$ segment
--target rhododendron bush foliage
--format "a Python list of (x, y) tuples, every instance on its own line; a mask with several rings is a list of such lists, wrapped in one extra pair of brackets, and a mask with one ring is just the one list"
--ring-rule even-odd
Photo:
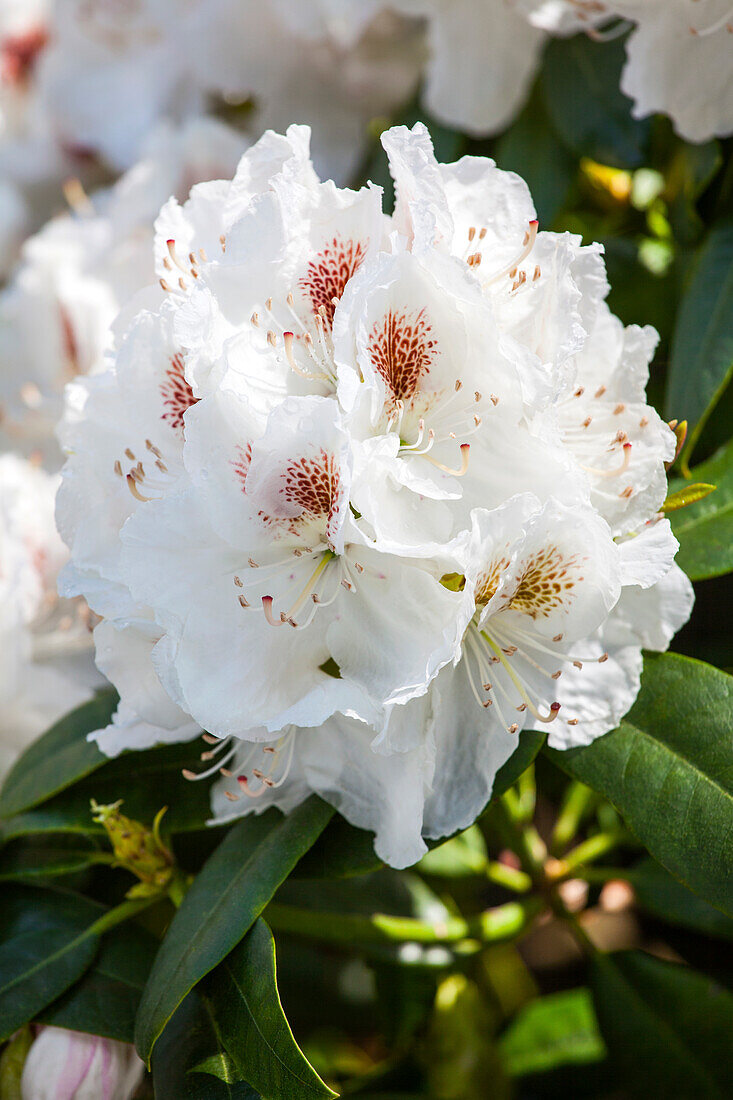
[(183, 5), (147, 0), (0, 0), (0, 926), (0, 1099), (305, 1100), (336, 1095), (473, 1100), (486, 1096), (729, 1096), (733, 1003), (727, 975), (699, 945), (731, 936), (731, 652), (723, 613), (730, 602), (732, 458), (730, 436), (733, 17), (724, 0), (619, 3), (390, 0), (187, 0)]

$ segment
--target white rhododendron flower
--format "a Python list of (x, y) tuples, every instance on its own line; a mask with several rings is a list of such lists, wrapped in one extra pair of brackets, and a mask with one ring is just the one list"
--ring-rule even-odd
[(341, 5), (320, 5), (309, 20), (307, 9), (317, 7), (285, 0), (93, 0), (54, 0), (50, 17), (52, 42), (43, 56), (39, 77), (45, 110), (64, 146), (91, 151), (116, 170), (128, 169), (139, 158), (149, 133), (163, 121), (179, 124), (223, 103), (244, 108), (238, 112), (249, 132), (259, 135), (266, 126), (283, 126), (294, 117), (314, 125), (316, 158), (322, 172), (343, 179), (357, 167), (368, 137), (368, 123), (408, 99), (417, 82), (422, 54), (421, 33), (375, 3)]
[(48, 114), (44, 108), (38, 86), (39, 62), (48, 45), (48, 18), (51, 0), (0, 0), (0, 277), (5, 277), (12, 266), (25, 234), (49, 212), (58, 193), (58, 184), (64, 173), (72, 171), (72, 158), (63, 152), (51, 130)]
[(89, 1034), (49, 1026), (42, 1027), (31, 1047), (23, 1069), (20, 1094), (21, 1100), (131, 1100), (143, 1078), (144, 1066), (131, 1045)]
[(518, 6), (534, 26), (554, 34), (568, 34), (607, 26), (611, 35), (631, 29), (626, 44), (627, 60), (621, 77), (621, 89), (634, 101), (633, 114), (640, 118), (657, 111), (669, 115), (682, 138), (694, 142), (704, 142), (715, 136), (726, 136), (733, 132), (733, 10), (728, 0), (518, 0)]
[(700, 142), (733, 134), (733, 6), (726, 0), (618, 0), (618, 12), (636, 25), (627, 43), (627, 61), (622, 75), (621, 88), (634, 102), (633, 115), (641, 118), (655, 111), (671, 116), (679, 135), (690, 141)]
[(58, 448), (52, 433), (63, 409), (63, 387), (79, 375), (91, 373), (102, 368), (104, 354), (112, 344), (112, 325), (122, 306), (154, 279), (153, 252), (154, 220), (162, 204), (172, 195), (186, 196), (194, 183), (231, 175), (247, 143), (238, 134), (217, 120), (196, 119), (179, 128), (164, 126), (149, 137), (143, 158), (112, 187), (87, 197), (79, 186), (66, 188), (75, 209), (50, 221), (42, 231), (25, 242), (21, 261), (8, 287), (0, 294), (0, 391), (3, 445), (29, 453), (40, 449), (50, 464), (59, 465)]
[(411, 98), (417, 86), (425, 53), (422, 27), (373, 0), (205, 0), (201, 7), (193, 57), (195, 75), (226, 102), (251, 104), (248, 130), (258, 136), (266, 129), (284, 130), (293, 120), (311, 125), (313, 162), (322, 177), (346, 183), (359, 168), (369, 144), (370, 122), (391, 115)]
[(0, 278), (5, 277), (11, 269), (27, 230), (29, 217), (27, 207), (20, 188), (10, 181), (0, 179)]
[(100, 679), (93, 663), (88, 607), (81, 601), (60, 600), (56, 592), (58, 571), (69, 556), (54, 525), (54, 498), (59, 480), (14, 455), (0, 455), (0, 647), (3, 657), (0, 667), (0, 778), (29, 743), (68, 711), (88, 699)]
[(539, 61), (545, 35), (505, 0), (408, 0), (389, 0), (390, 5), (404, 14), (426, 18), (429, 55), (426, 69), (425, 106), (440, 120), (474, 134), (494, 133), (504, 128), (523, 105)]
[(315, 790), (354, 824), (375, 831), (377, 854), (395, 866), (409, 865), (425, 851), (425, 842), (471, 824), (490, 797), (496, 772), (515, 750), (522, 728), (545, 727), (554, 748), (585, 744), (615, 727), (638, 693), (642, 646), (663, 650), (692, 609), (691, 585), (673, 563), (677, 544), (659, 510), (666, 494), (665, 464), (674, 457), (675, 437), (643, 397), (656, 336), (651, 329), (624, 328), (604, 303), (608, 288), (600, 249), (570, 234), (540, 233), (530, 195), (522, 179), (479, 157), (438, 165), (425, 127), (383, 134), (397, 193), (394, 215), (384, 215), (378, 187), (349, 191), (318, 180), (310, 161), (306, 128), (267, 134), (243, 156), (233, 180), (199, 185), (185, 204), (169, 201), (156, 221), (156, 264), (166, 300), (133, 319), (107, 372), (74, 385), (63, 433), (68, 458), (56, 509), (72, 558), (62, 581), (66, 596), (84, 595), (104, 620), (96, 629), (98, 661), (122, 695), (113, 725), (93, 736), (107, 753), (208, 733), (207, 768), (190, 779), (221, 776), (212, 793), (216, 820), (276, 805), (287, 811)]

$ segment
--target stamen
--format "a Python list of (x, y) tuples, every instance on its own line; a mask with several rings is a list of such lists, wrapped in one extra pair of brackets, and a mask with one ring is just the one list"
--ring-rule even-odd
[(551, 703), (547, 715), (542, 714), (532, 701), (524, 686), (509, 662), (490, 636), (483, 629), (480, 633), (482, 638), (486, 641), (507, 672), (524, 703), (537, 720), (547, 724), (555, 721), (560, 709), (560, 704), (556, 702)]
[(184, 267), (178, 257), (176, 250), (176, 243), (174, 239), (170, 239), (166, 242), (169, 255), (172, 262), (182, 273), (186, 274), (188, 273), (188, 269)]
[(182, 769), (182, 774), (185, 779), (189, 781), (199, 781), (208, 778), (220, 770), (239, 750), (241, 744), (237, 739), (229, 738), (225, 738), (221, 743), (218, 749), (216, 749), (212, 755), (218, 755), (223, 749), (227, 749), (224, 756), (219, 758), (216, 763), (206, 770), (197, 774), (189, 769)]
[[(295, 729), (291, 726), (289, 732), (278, 741), (277, 749), (270, 746), (264, 746), (261, 751), (271, 757), (267, 773), (256, 767), (252, 769), (252, 776), (259, 781), (260, 787), (253, 787), (249, 778), (246, 774), (237, 775), (236, 779), (240, 792), (251, 798), (261, 797), (265, 792), (281, 787), (288, 778), (292, 765), (295, 743)], [(286, 748), (287, 756), (279, 779), (275, 780), (271, 777), (273, 770), (279, 761), (280, 753)], [(238, 796), (234, 793), (229, 800), (236, 801)], [(250, 755), (245, 759), (251, 759)]]
[(616, 40), (624, 35), (633, 25), (632, 21), (627, 19), (621, 19), (617, 24), (604, 30), (600, 30), (591, 26), (586, 28), (586, 32), (589, 38), (596, 42), (605, 43)]
[(591, 474), (599, 477), (610, 478), (616, 477), (627, 470), (629, 466), (631, 455), (632, 444), (629, 442), (623, 444), (623, 459), (621, 465), (611, 470), (604, 470), (589, 466), (581, 465), (582, 469)]
[(69, 206), (75, 213), (86, 216), (94, 215), (95, 211), (94, 206), (86, 192), (81, 182), (78, 178), (69, 178), (63, 183), (62, 188), (65, 199)]
[(522, 250), (518, 257), (511, 261), (506, 267), (483, 283), (484, 287), (491, 285), (499, 281), (508, 275), (513, 278), (512, 272), (516, 271), (524, 260), (528, 257), (534, 246), (537, 237), (538, 229), (538, 221), (535, 219), (529, 223), (529, 228), (525, 236)]
[(712, 24), (705, 28), (701, 29), (690, 26), (689, 30), (692, 35), (698, 37), (706, 37), (715, 33), (725, 28), (729, 33), (733, 33), (733, 8), (724, 15)]
[(132, 473), (128, 473), (126, 479), (128, 487), (133, 496), (139, 501), (144, 503), (149, 501), (154, 498), (144, 496), (140, 493), (135, 479)]
[[(330, 381), (329, 376), (324, 373), (314, 373), (303, 370), (296, 362), (293, 352), (294, 333), (289, 331), (283, 333), (283, 337), (285, 353), (288, 364), (294, 372), (305, 378), (312, 380), (321, 380)], [(270, 334), (268, 332), (268, 343)]]
[(462, 460), (461, 465), (458, 469), (451, 468), (435, 459), (432, 455), (426, 455), (427, 460), (444, 472), (450, 475), (461, 477), (467, 473), (469, 462), (469, 458), (470, 444), (465, 443), (460, 445)]
[(269, 787), (263, 782), (259, 788), (252, 789), (249, 784), (248, 777), (245, 775), (237, 776), (237, 782), (239, 785), (242, 792), (251, 798), (257, 798), (263, 796)]
[(400, 451), (411, 451), (421, 446), (425, 432), (425, 422), (422, 417), (418, 422), (418, 436), (412, 444), (406, 445), (400, 447)]
[(273, 596), (262, 596), (263, 610), (268, 623), (273, 626), (281, 625), (287, 622), (294, 627), (298, 625), (293, 618), (312, 594), (314, 586), (320, 576), (335, 556), (332, 551), (325, 551), (303, 588), (290, 609), (287, 613), (281, 613), (279, 621), (274, 618), (272, 610), (273, 606)]

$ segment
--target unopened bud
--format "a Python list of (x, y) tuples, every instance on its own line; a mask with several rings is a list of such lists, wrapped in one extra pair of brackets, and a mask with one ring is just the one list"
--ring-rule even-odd
[(121, 801), (108, 805), (101, 806), (92, 799), (91, 805), (95, 821), (104, 827), (112, 845), (116, 863), (133, 873), (140, 881), (128, 891), (128, 897), (140, 897), (161, 892), (168, 887), (174, 873), (174, 857), (162, 840), (160, 834), (160, 823), (166, 808), (158, 812), (151, 828), (131, 819), (120, 813)]
[(676, 440), (675, 454), (673, 458), (670, 462), (664, 463), (667, 470), (672, 466), (679, 456), (687, 437), (688, 425), (686, 420), (679, 422), (675, 420), (669, 422), (669, 426), (675, 434)]
[(131, 1045), (101, 1037), (54, 1027), (43, 1027), (32, 1045), (24, 1066), (21, 1082), (21, 1100), (125, 1100), (131, 1100), (143, 1076), (144, 1067)]

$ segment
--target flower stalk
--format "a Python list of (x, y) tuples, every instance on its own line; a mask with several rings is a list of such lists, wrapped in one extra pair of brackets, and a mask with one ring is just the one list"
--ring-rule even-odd
[(452, 916), (435, 923), (414, 918), (377, 913), (367, 916), (352, 914), (318, 912), (274, 902), (267, 907), (264, 917), (274, 930), (326, 941), (332, 943), (394, 945), (402, 943), (433, 944), (459, 944), (472, 939), (487, 943), (513, 939), (527, 929), (545, 905), (541, 899), (535, 897), (499, 906), (467, 919)]

